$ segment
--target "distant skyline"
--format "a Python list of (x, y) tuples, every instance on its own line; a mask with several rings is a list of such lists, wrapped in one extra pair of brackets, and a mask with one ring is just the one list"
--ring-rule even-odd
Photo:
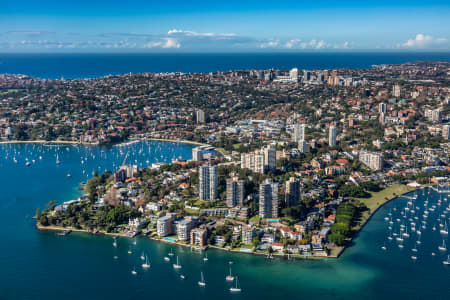
[(450, 51), (450, 2), (433, 0), (427, 1), (393, 1), (379, 0), (368, 3), (364, 1), (238, 1), (232, 0), (221, 3), (214, 1), (155, 1), (134, 0), (126, 1), (108, 0), (80, 0), (72, 2), (46, 0), (40, 1), (22, 0), (3, 3), (0, 12), (0, 52), (110, 52), (114, 53), (127, 52), (241, 52), (258, 51), (262, 52), (339, 51)]

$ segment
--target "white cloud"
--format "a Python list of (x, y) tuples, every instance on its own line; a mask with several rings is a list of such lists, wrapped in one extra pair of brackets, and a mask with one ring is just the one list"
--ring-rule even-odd
[(290, 49), (298, 45), (301, 41), (301, 39), (293, 39), (289, 40), (289, 41), (285, 43), (285, 47), (289, 49)]
[(414, 39), (410, 39), (406, 42), (402, 44), (403, 47), (410, 48), (425, 48), (434, 46), (448, 42), (448, 38), (435, 38), (429, 35), (425, 35), (420, 33), (419, 32)]
[(279, 40), (271, 40), (260, 44), (259, 47), (264, 49), (265, 48), (274, 48), (279, 46)]
[(208, 37), (233, 37), (237, 35), (233, 33), (200, 33), (192, 31), (181, 30), (175, 29), (171, 29), (173, 30), (169, 30), (167, 34), (170, 35), (178, 35), (189, 36)]
[(172, 38), (164, 38), (165, 42), (162, 47), (163, 48), (180, 48), (181, 46), (181, 45), (176, 39)]
[(163, 38), (162, 40), (158, 41), (153, 41), (149, 42), (144, 45), (144, 48), (163, 48), (167, 49), (172, 48), (177, 48), (177, 49), (181, 47), (181, 45), (176, 39), (172, 38)]

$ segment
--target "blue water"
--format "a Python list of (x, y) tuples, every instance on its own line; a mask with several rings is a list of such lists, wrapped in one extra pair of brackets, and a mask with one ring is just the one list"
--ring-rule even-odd
[(450, 52), (440, 53), (395, 52), (391, 53), (352, 53), (244, 53), (222, 54), (125, 54), (0, 54), (0, 73), (26, 74), (43, 78), (89, 78), (117, 74), (145, 72), (208, 72), (249, 69), (289, 69), (295, 67), (302, 69), (366, 68), (370, 68), (374, 64), (396, 64), (421, 60), (450, 60)]
[[(391, 210), (394, 215), (394, 230), (397, 231), (401, 222), (395, 222), (396, 218), (406, 221), (400, 213), (408, 200), (401, 198), (389, 203), (378, 211), (354, 241), (353, 245), (338, 259), (288, 261), (279, 259), (270, 261), (258, 256), (209, 250), (207, 263), (203, 261), (202, 254), (192, 253), (187, 249), (149, 240), (143, 237), (137, 239), (137, 246), (130, 239), (120, 238), (116, 249), (111, 237), (73, 233), (64, 237), (58, 236), (53, 232), (39, 232), (34, 227), (34, 222), (31, 218), (37, 207), (44, 207), (50, 200), (63, 201), (74, 199), (79, 195), (78, 184), (95, 170), (109, 169), (121, 163), (126, 152), (130, 151), (130, 161), (145, 165), (157, 161), (166, 161), (181, 156), (190, 159), (192, 146), (172, 143), (143, 142), (124, 147), (59, 146), (55, 148), (29, 144), (0, 145), (0, 299), (180, 299), (279, 299), (450, 299), (450, 268), (441, 264), (447, 254), (436, 250), (444, 237), (449, 245), (449, 239), (430, 229), (438, 216), (450, 203), (446, 202), (428, 217), (427, 229), (422, 229), (421, 244), (418, 248), (418, 261), (411, 261), (411, 249), (419, 237), (408, 229), (412, 236), (404, 242), (405, 249), (398, 248), (396, 241), (388, 242), (387, 237), (389, 224), (383, 219)], [(239, 294), (230, 294), (225, 277), (228, 272), (229, 261), (233, 261), (233, 273), (239, 276), (243, 291)], [(440, 195), (433, 191), (423, 197), (420, 193), (414, 205), (420, 207), (416, 214), (421, 219), (416, 221), (419, 225), (422, 219), (424, 199), (429, 199), (429, 206), (436, 205)], [(183, 267), (179, 272), (172, 268), (173, 259), (169, 264), (163, 260), (172, 247)], [(140, 267), (142, 262), (139, 257), (143, 251), (150, 256), (151, 268), (145, 271)], [(203, 289), (197, 285), (202, 270), (208, 285)], [(25, 166), (26, 159), (36, 161), (29, 167)], [(58, 152), (61, 164), (54, 164)], [(138, 275), (132, 275), (131, 271), (135, 265)], [(388, 249), (384, 251), (379, 248), (385, 243)], [(180, 280), (179, 274), (185, 274), (186, 280)], [(72, 178), (65, 177), (70, 171)], [(431, 252), (437, 252), (436, 256), (431, 256)], [(128, 250), (134, 251), (130, 256)]]

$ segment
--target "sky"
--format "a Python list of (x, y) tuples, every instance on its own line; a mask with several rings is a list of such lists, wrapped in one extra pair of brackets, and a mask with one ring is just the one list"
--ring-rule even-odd
[(74, 1), (32, 0), (0, 0), (0, 52), (16, 53), (27, 52), (236, 52), (260, 51), (264, 52), (339, 51), (450, 51), (450, 1), (426, 0), (375, 0), (369, 1), (339, 0), (282, 1), (264, 0), (257, 1), (233, 0), (224, 1), (212, 0), (198, 1), (180, 0), (78, 0)]

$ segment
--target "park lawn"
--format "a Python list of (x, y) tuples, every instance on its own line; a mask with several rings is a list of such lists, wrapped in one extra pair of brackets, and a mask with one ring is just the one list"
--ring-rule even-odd
[(372, 214), (377, 208), (395, 197), (410, 191), (414, 189), (402, 184), (397, 184), (388, 187), (378, 192), (370, 192), (371, 196), (370, 198), (358, 198), (356, 199), (365, 204), (369, 209)]
[(413, 190), (415, 189), (402, 184), (397, 184), (388, 187), (383, 190), (379, 192), (370, 192), (371, 196), (370, 198), (355, 198), (365, 204), (369, 209), (362, 214), (359, 221), (352, 229), (356, 231), (360, 230), (366, 222), (379, 207), (389, 201), (398, 196)]
[(223, 154), (221, 155), (226, 155), (230, 154), (230, 151), (228, 151), (223, 148), (219, 147), (220, 148), (216, 148), (216, 151), (220, 152), (221, 153)]
[(249, 221), (254, 222), (259, 222), (260, 218), (258, 215), (253, 216), (252, 219), (251, 217)]
[(190, 215), (199, 215), (199, 210), (192, 209), (188, 208), (184, 208), (184, 211)]
[(0, 91), (0, 95), (5, 95), (11, 93), (16, 93), (20, 90), (16, 89), (9, 89), (5, 91)]

